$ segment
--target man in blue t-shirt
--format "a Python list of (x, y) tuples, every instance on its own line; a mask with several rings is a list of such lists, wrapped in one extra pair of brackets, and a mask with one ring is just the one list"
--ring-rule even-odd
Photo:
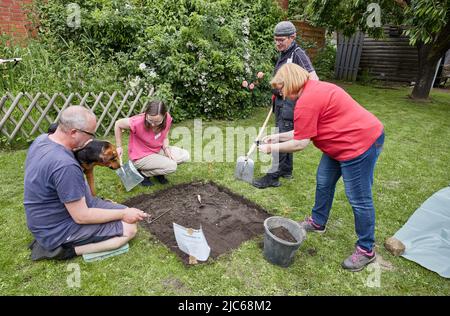
[(60, 118), (57, 130), (52, 134), (42, 134), (33, 142), (28, 151), (26, 160), (24, 186), (24, 205), (26, 213), (27, 224), (35, 239), (30, 246), (32, 252), (31, 256), (32, 260), (51, 259), (65, 259), (84, 254), (111, 250), (121, 247), (134, 237), (137, 231), (137, 222), (149, 216), (141, 210), (106, 201), (92, 196), (84, 178), (82, 169), (72, 151), (81, 148), (93, 138), (96, 125), (95, 115), (88, 109), (78, 106), (71, 106), (62, 112)]

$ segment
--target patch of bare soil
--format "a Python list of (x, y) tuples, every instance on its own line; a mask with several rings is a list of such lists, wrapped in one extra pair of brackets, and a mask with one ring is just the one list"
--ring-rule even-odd
[(159, 191), (152, 194), (141, 195), (130, 199), (122, 203), (127, 206), (139, 208), (153, 216), (148, 222), (144, 221), (140, 223), (170, 249), (179, 255), (184, 263), (189, 263), (189, 256), (178, 249), (173, 229), (173, 222), (188, 228), (197, 229), (201, 227), (211, 250), (210, 257), (215, 258), (236, 248), (243, 242), (264, 233), (263, 221), (270, 216), (263, 208), (241, 196), (232, 192), (228, 189), (211, 182), (194, 182), (185, 184), (176, 185), (164, 190)]

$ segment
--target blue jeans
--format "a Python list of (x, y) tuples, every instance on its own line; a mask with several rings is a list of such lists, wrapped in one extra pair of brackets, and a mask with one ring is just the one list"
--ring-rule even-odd
[(367, 251), (371, 251), (374, 245), (375, 239), (375, 211), (372, 196), (372, 188), (376, 161), (382, 150), (385, 135), (383, 131), (381, 135), (367, 151), (359, 156), (353, 159), (345, 161), (338, 161), (331, 158), (323, 153), (317, 172), (316, 181), (317, 181), (315, 203), (312, 213), (312, 219), (317, 225), (325, 226), (328, 220), (334, 196), (336, 184), (342, 174), (346, 195), (352, 207), (355, 219), (355, 230), (358, 237), (357, 245)]

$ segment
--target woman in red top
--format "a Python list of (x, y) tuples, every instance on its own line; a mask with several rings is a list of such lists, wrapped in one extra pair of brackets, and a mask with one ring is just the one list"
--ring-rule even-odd
[(164, 184), (168, 182), (165, 175), (176, 171), (178, 164), (189, 160), (189, 153), (185, 150), (181, 148), (173, 146), (169, 146), (169, 140), (168, 135), (172, 122), (172, 118), (165, 105), (162, 101), (151, 101), (147, 105), (144, 113), (139, 114), (129, 118), (124, 118), (115, 122), (115, 136), (118, 155), (122, 156), (122, 130), (126, 129), (130, 130), (128, 149), (129, 158), (140, 172), (145, 178), (141, 185), (146, 186), (150, 186), (153, 184), (148, 177), (154, 176), (160, 183)]
[(343, 268), (353, 271), (359, 271), (375, 259), (374, 245), (375, 213), (372, 196), (372, 189), (374, 170), (377, 159), (381, 152), (384, 141), (383, 125), (375, 116), (360, 105), (348, 94), (342, 88), (328, 82), (309, 80), (308, 72), (296, 64), (287, 64), (281, 67), (270, 83), (273, 87), (280, 90), (284, 97), (293, 100), (297, 100), (294, 112), (294, 130), (290, 132), (270, 135), (263, 139), (264, 144), (258, 148), (264, 153), (293, 152), (302, 150), (311, 142), (324, 153), (317, 169), (315, 206), (312, 210), (312, 215), (300, 224), (307, 231), (323, 233), (330, 214), (337, 180), (342, 176), (347, 197), (353, 209), (355, 220), (355, 228), (358, 239), (354, 253), (342, 263)]

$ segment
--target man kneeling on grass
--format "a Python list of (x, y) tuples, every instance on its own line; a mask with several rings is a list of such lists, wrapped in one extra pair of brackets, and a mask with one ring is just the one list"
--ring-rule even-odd
[(38, 137), (30, 147), (27, 156), (25, 168), (24, 191), (24, 205), (26, 213), (27, 225), (35, 239), (30, 246), (32, 260), (51, 259), (69, 259), (78, 255), (112, 250), (121, 247), (134, 237), (137, 231), (137, 222), (148, 216), (143, 211), (93, 197), (85, 181), (81, 167), (73, 154), (73, 150), (82, 148), (93, 138), (96, 125), (96, 117), (89, 109), (73, 105), (62, 112), (56, 132), (50, 135), (44, 134)]

